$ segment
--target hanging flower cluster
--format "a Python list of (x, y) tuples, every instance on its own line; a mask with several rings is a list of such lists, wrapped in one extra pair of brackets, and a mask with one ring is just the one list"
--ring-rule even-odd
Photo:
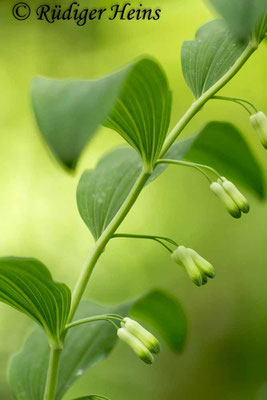
[(121, 328), (118, 329), (117, 333), (119, 338), (131, 347), (141, 360), (148, 364), (152, 364), (154, 360), (152, 353), (157, 354), (160, 352), (160, 345), (157, 339), (148, 331), (144, 328), (137, 322), (127, 317), (121, 321)]
[(202, 257), (194, 250), (190, 248), (187, 248), (183, 246), (179, 246), (172, 254), (171, 256), (174, 262), (178, 264), (184, 268), (188, 274), (191, 280), (198, 286), (206, 284), (209, 278), (215, 278), (215, 270), (213, 266), (206, 260)]
[(238, 190), (234, 184), (225, 178), (221, 176), (217, 181), (212, 183), (210, 187), (213, 192), (223, 203), (227, 211), (235, 218), (240, 218), (243, 213), (248, 213), (250, 208), (249, 204), (247, 200), (243, 194)]

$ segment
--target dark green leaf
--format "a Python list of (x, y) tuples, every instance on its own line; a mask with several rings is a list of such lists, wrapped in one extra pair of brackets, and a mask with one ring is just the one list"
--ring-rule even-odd
[(198, 98), (210, 88), (221, 78), (225, 75), (234, 64), (246, 47), (246, 44), (242, 44), (238, 41), (234, 40), (223, 20), (214, 20), (204, 25), (197, 31), (195, 40), (184, 42), (182, 48), (182, 67), (184, 76), (187, 83), (196, 98)]
[(180, 352), (183, 348), (187, 332), (187, 323), (184, 311), (180, 303), (177, 298), (161, 290), (154, 290), (135, 303), (131, 310), (131, 316), (147, 324), (149, 328), (154, 328), (156, 334), (163, 338), (169, 347), (175, 352)]
[(108, 117), (107, 125), (119, 132), (141, 155), (144, 160), (152, 160), (156, 158), (160, 150), (167, 132), (170, 117), (171, 97), (165, 76), (158, 64), (151, 59), (140, 59), (128, 65), (119, 71), (101, 79), (93, 80), (55, 80), (40, 78), (34, 79), (32, 90), (33, 105), (36, 118), (41, 131), (50, 148), (59, 161), (69, 168), (74, 169), (82, 151), (100, 125), (105, 123)]
[[(142, 169), (142, 165), (138, 156), (131, 148), (119, 148), (104, 156), (94, 170), (89, 170), (85, 171), (80, 180), (77, 190), (77, 204), (81, 216), (95, 238), (97, 240), (114, 217), (129, 193)], [(175, 145), (175, 158), (179, 157), (183, 158), (191, 145), (191, 140), (180, 142), (178, 147)], [(166, 169), (166, 166), (158, 166), (148, 182), (152, 181)], [(168, 154), (173, 155), (173, 153)]]
[(266, 0), (210, 0), (213, 7), (223, 16), (231, 30), (237, 37), (240, 41), (246, 41), (252, 37), (256, 37), (257, 42), (260, 42), (266, 34), (267, 30), (267, 5)]
[[(112, 325), (106, 322), (102, 322), (98, 321), (78, 326), (70, 329), (65, 342), (61, 360), (58, 382), (56, 400), (60, 400), (71, 385), (97, 363), (109, 355), (115, 344), (117, 339), (116, 331)], [(42, 330), (38, 328), (33, 331), (26, 341), (24, 346), (21, 352), (14, 356), (11, 360), (9, 372), (9, 381), (16, 399), (19, 400), (43, 400), (44, 391), (49, 358), (49, 348), (47, 340)], [(118, 313), (126, 316), (131, 304), (114, 307), (103, 307), (86, 301), (80, 304), (79, 308), (74, 319), (81, 319), (90, 316), (111, 313)]]
[[(56, 400), (60, 400), (71, 385), (97, 363), (107, 357), (116, 343), (117, 337), (116, 331), (110, 323), (97, 321), (77, 326), (70, 329), (67, 336), (61, 360)], [(181, 349), (185, 333), (185, 326), (184, 316), (178, 301), (163, 291), (156, 290), (146, 295), (143, 301), (138, 299), (135, 307), (135, 301), (116, 307), (103, 307), (87, 301), (80, 304), (79, 308), (75, 316), (75, 320), (95, 315), (115, 313), (126, 316), (133, 305), (133, 312), (137, 313), (154, 327), (174, 351)], [(15, 396), (16, 400), (43, 400), (44, 391), (49, 357), (49, 348), (47, 340), (42, 330), (38, 328), (34, 330), (27, 340), (21, 352), (14, 356), (11, 360), (9, 371), (9, 381)], [(156, 321), (158, 317), (166, 325), (160, 329)], [(173, 336), (176, 328), (177, 340)]]
[(11, 358), (8, 373), (9, 383), (16, 400), (43, 400), (49, 359), (49, 345), (46, 337), (43, 331), (38, 327), (28, 336), (20, 353), (16, 354)]
[(6, 303), (12, 307), (26, 314), (43, 327), (47, 335), (54, 341), (59, 341), (69, 313), (71, 297), (71, 293), (69, 289), (66, 285), (54, 282), (49, 271), (42, 263), (35, 259), (9, 257), (0, 259), (0, 301)]
[[(200, 130), (194, 138), (190, 149), (184, 158), (186, 160), (206, 164), (215, 168), (221, 174), (234, 182), (238, 185), (240, 184), (252, 191), (260, 197), (264, 198), (264, 177), (263, 172), (256, 158), (238, 129), (230, 123), (216, 122), (210, 122)], [(178, 142), (175, 146), (179, 147)]]
[[(252, 191), (257, 195), (262, 198), (264, 197), (264, 177), (263, 172), (255, 156), (249, 147), (241, 133), (236, 127), (229, 123), (213, 121), (205, 125), (199, 130), (197, 134), (185, 140), (176, 142), (169, 150), (163, 158), (168, 159), (183, 160), (207, 165), (216, 169), (220, 174)], [(166, 164), (158, 166), (152, 176), (152, 180), (158, 176), (167, 168)]]
[(109, 400), (108, 398), (100, 395), (88, 395), (90, 396), (86, 396), (75, 399), (73, 400)]
[(85, 172), (82, 176), (77, 189), (77, 202), (79, 211), (82, 218), (96, 239), (100, 236), (103, 231), (115, 215), (130, 191), (141, 170), (141, 162), (136, 152), (129, 148), (127, 149), (124, 148), (115, 150), (107, 155), (102, 159), (94, 170)]
[(169, 125), (171, 108), (171, 96), (165, 76), (158, 66), (153, 62), (148, 60), (144, 60), (139, 62), (133, 70), (120, 96), (105, 125), (117, 131), (139, 153), (146, 164), (150, 167), (151, 163), (157, 159), (165, 139)]

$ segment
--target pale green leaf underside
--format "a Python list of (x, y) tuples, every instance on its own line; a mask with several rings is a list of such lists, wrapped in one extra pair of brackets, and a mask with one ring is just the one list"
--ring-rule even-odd
[[(96, 240), (108, 225), (119, 209), (129, 193), (141, 171), (141, 163), (136, 153), (131, 148), (121, 148), (115, 150), (103, 157), (94, 170), (86, 171), (82, 176), (77, 191), (77, 204), (81, 216)], [(263, 175), (258, 163), (239, 131), (232, 125), (227, 123), (211, 122), (202, 128), (196, 135), (189, 139), (175, 143), (164, 157), (179, 160), (186, 159), (191, 161), (205, 163), (218, 169), (220, 173), (226, 175), (229, 179), (233, 179), (238, 184), (242, 184), (262, 197), (264, 192), (263, 183)], [(166, 169), (166, 165), (159, 165), (148, 182), (152, 181)]]
[(266, 34), (267, 28), (267, 4), (266, 0), (210, 0), (210, 2), (215, 9), (222, 15), (233, 33), (240, 41), (246, 41), (251, 38), (255, 37), (258, 42), (262, 40)]
[(105, 123), (109, 116), (107, 124), (123, 136), (125, 140), (133, 146), (145, 160), (153, 160), (159, 152), (167, 132), (170, 117), (171, 99), (167, 81), (163, 72), (156, 62), (148, 58), (144, 58), (131, 63), (122, 69), (104, 78), (92, 80), (55, 80), (40, 78), (34, 79), (32, 87), (32, 96), (34, 112), (40, 129), (52, 152), (63, 165), (71, 169), (75, 167), (81, 153), (100, 125)]
[(27, 315), (44, 328), (50, 339), (58, 341), (66, 322), (69, 313), (71, 297), (71, 293), (69, 289), (66, 285), (54, 282), (49, 271), (42, 263), (35, 259), (9, 257), (0, 259), (0, 301), (6, 303), (12, 307)]
[[(60, 400), (64, 395), (71, 385), (97, 363), (109, 355), (117, 340), (117, 336), (116, 331), (112, 325), (106, 322), (100, 322), (96, 322), (85, 324), (72, 328), (68, 333), (61, 359), (59, 377), (57, 389), (56, 400)], [(33, 331), (26, 341), (24, 346), (20, 353), (14, 356), (11, 361), (9, 371), (9, 381), (16, 399), (17, 400), (43, 400), (43, 396), (49, 356), (49, 349), (47, 340), (42, 330), (38, 328)], [(178, 340), (181, 344), (184, 340), (182, 336), (181, 326), (184, 326), (184, 317), (181, 311), (181, 307), (178, 301), (165, 292), (157, 290), (149, 293), (144, 297), (144, 302), (140, 299), (137, 304), (136, 309), (140, 314), (144, 306), (144, 309), (142, 316), (163, 338), (170, 347), (175, 350), (173, 344), (175, 339), (167, 340), (175, 335), (174, 328), (177, 329)], [(115, 313), (126, 316), (131, 308), (135, 303), (135, 301), (116, 307), (103, 307), (87, 301), (81, 303), (74, 319), (79, 319), (95, 315)], [(165, 325), (159, 329), (156, 321), (157, 317), (155, 310), (158, 306), (159, 295), (162, 301), (161, 312), (165, 314)], [(170, 316), (170, 309), (175, 313)], [(182, 333), (186, 335), (186, 329)]]
[(234, 40), (225, 23), (223, 20), (214, 20), (202, 26), (197, 32), (195, 40), (191, 41), (184, 41), (182, 48), (182, 67), (184, 76), (187, 83), (196, 98), (198, 98), (210, 88), (221, 78), (225, 75), (234, 64), (246, 47), (246, 44), (242, 44), (238, 41)]

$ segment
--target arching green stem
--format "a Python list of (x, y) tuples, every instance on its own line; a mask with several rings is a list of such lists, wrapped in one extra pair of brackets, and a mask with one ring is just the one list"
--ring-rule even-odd
[(215, 96), (211, 99), (218, 100), (220, 100), (233, 102), (240, 105), (241, 106), (251, 115), (254, 114), (248, 108), (245, 104), (249, 105), (253, 110), (256, 114), (258, 112), (257, 108), (250, 102), (244, 99), (237, 98), (224, 96)]
[(165, 159), (159, 159), (157, 162), (157, 164), (163, 164), (178, 165), (190, 167), (197, 169), (200, 172), (207, 178), (210, 183), (213, 181), (210, 178), (202, 169), (207, 169), (218, 177), (221, 178), (221, 175), (213, 168), (209, 166), (201, 164), (190, 162), (183, 161), (179, 160)]
[(71, 328), (82, 324), (99, 321), (105, 321), (109, 322), (112, 320), (120, 321), (124, 318), (123, 317), (118, 315), (116, 316), (112, 314), (109, 314), (105, 315), (99, 315), (82, 319), (75, 321), (72, 322), (66, 325), (65, 329), (67, 330)]
[[(84, 293), (95, 266), (100, 256), (104, 250), (107, 244), (114, 234), (132, 207), (147, 182), (153, 171), (153, 170), (144, 169), (141, 173), (132, 189), (116, 215), (97, 241), (83, 267), (73, 292), (71, 308), (67, 324), (71, 323), (80, 302)], [(162, 158), (186, 126), (211, 98), (234, 77), (257, 48), (253, 43), (249, 43), (247, 47), (235, 63), (221, 79), (192, 104), (188, 110), (175, 126), (167, 137), (165, 141), (159, 158)], [(55, 391), (61, 350), (54, 350), (51, 354), (46, 386), (44, 396), (44, 400), (55, 400)], [(65, 338), (63, 334), (63, 343)]]

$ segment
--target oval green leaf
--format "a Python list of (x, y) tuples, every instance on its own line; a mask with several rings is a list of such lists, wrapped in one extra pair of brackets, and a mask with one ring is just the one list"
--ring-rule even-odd
[(55, 80), (40, 78), (35, 78), (32, 87), (32, 97), (34, 112), (40, 129), (46, 142), (57, 159), (67, 168), (74, 169), (83, 150), (93, 136), (100, 125), (105, 123), (120, 134), (141, 156), (145, 163), (151, 163), (159, 153), (165, 138), (169, 124), (171, 105), (171, 96), (165, 75), (159, 65), (151, 59), (145, 58), (133, 62), (122, 69), (104, 78), (92, 80)]
[(234, 35), (241, 41), (246, 41), (254, 37), (258, 43), (266, 36), (267, 28), (267, 5), (266, 0), (210, 0), (211, 5), (223, 16)]
[(30, 317), (43, 328), (51, 341), (59, 342), (61, 334), (63, 330), (68, 317), (71, 299), (71, 293), (69, 288), (64, 284), (58, 283), (53, 280), (49, 271), (41, 262), (35, 259), (9, 257), (0, 259), (0, 300)]
[(115, 150), (103, 157), (94, 170), (85, 171), (80, 180), (77, 190), (77, 204), (81, 216), (93, 235), (95, 239), (99, 238), (102, 233), (114, 217), (124, 201), (141, 171), (142, 167), (140, 159), (136, 153), (130, 148), (123, 148)]
[(184, 42), (182, 48), (182, 66), (184, 77), (195, 98), (199, 98), (221, 78), (228, 72), (247, 46), (234, 39), (228, 28), (223, 20), (214, 20), (202, 26), (197, 32), (195, 40)]

